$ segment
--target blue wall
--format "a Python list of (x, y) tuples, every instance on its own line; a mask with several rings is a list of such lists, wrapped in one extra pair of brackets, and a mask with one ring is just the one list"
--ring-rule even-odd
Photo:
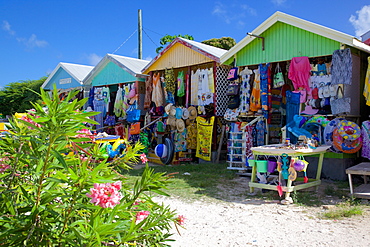
[[(80, 87), (83, 86), (68, 73), (61, 67), (60, 67), (44, 88), (44, 89), (51, 90), (53, 89), (53, 84), (56, 84), (58, 90), (59, 89), (67, 89), (76, 87)], [(64, 84), (60, 84), (60, 79), (68, 79), (66, 78), (71, 78), (71, 83)]]

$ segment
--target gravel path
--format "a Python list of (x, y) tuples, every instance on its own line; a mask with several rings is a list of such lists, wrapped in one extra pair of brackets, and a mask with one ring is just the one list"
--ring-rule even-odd
[[(197, 201), (186, 201), (182, 198), (168, 197), (156, 198), (168, 205), (186, 218), (184, 228), (179, 228), (180, 236), (174, 228), (173, 230), (175, 242), (170, 245), (176, 247), (209, 247), (220, 246), (224, 247), (245, 246), (279, 246), (283, 247), (298, 246), (336, 246), (343, 246), (347, 247), (356, 246), (370, 246), (370, 206), (365, 207), (363, 215), (339, 220), (330, 220), (322, 219), (319, 215), (328, 210), (323, 207), (305, 207), (294, 204), (283, 205), (278, 201), (265, 201), (261, 199), (247, 199), (238, 192), (246, 189), (248, 178), (240, 178), (236, 187), (236, 193), (228, 188), (223, 188), (227, 198), (223, 201), (214, 199), (205, 199)], [(335, 204), (329, 196), (326, 203)], [(329, 209), (335, 208), (331, 205)], [(319, 187), (324, 188), (325, 184)]]
[(282, 205), (278, 202), (273, 202), (247, 201), (239, 203), (220, 203), (200, 201), (194, 202), (185, 202), (182, 200), (174, 198), (161, 198), (165, 204), (170, 205), (172, 209), (176, 209), (178, 213), (186, 217), (185, 225), (183, 226), (187, 229), (179, 228), (181, 236), (174, 230), (173, 238), (175, 242), (171, 243), (171, 246), (191, 247), (236, 246), (282, 246), (286, 247), (291, 246), (344, 246), (348, 247), (353, 246), (370, 246), (370, 215), (368, 211), (362, 216), (356, 216), (341, 220), (325, 220), (318, 218), (318, 214), (325, 209), (320, 208), (312, 209), (294, 205)]

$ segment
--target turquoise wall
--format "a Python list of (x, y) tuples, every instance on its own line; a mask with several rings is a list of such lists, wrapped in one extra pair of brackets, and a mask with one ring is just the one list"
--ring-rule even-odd
[(135, 77), (125, 70), (114, 63), (110, 61), (103, 68), (92, 80), (91, 85), (94, 86), (112, 85), (113, 84), (132, 82), (139, 81), (145, 81), (145, 79)]

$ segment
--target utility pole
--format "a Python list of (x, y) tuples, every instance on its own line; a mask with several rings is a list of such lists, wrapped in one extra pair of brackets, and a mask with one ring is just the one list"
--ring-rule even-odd
[(141, 59), (142, 59), (142, 20), (141, 9), (139, 9), (138, 12), (138, 58)]

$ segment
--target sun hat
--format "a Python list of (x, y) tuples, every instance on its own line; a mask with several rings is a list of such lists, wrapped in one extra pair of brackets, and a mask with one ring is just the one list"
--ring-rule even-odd
[(165, 113), (168, 115), (170, 115), (170, 112), (171, 108), (173, 105), (174, 104), (170, 103), (166, 105), (165, 108)]
[(301, 114), (313, 115), (317, 113), (318, 111), (318, 109), (313, 109), (312, 106), (308, 105), (307, 104), (304, 110), (304, 111), (301, 112)]
[(173, 116), (169, 116), (167, 120), (167, 125), (168, 125), (172, 128), (170, 129), (175, 129), (176, 127), (176, 118)]
[(189, 118), (189, 112), (187, 108), (183, 108), (182, 111), (182, 118), (186, 120), (187, 119)]
[(182, 117), (182, 110), (179, 106), (178, 108), (177, 106), (175, 115), (176, 119), (181, 119)]
[(176, 114), (176, 107), (172, 105), (170, 108), (170, 114), (168, 115), (172, 116), (175, 116)]
[(324, 88), (323, 87), (319, 87), (318, 92), (318, 97), (322, 99), (323, 98), (324, 98), (323, 90)]
[(328, 84), (327, 86), (324, 86), (323, 89), (323, 96), (326, 98), (331, 96), (330, 92), (330, 88)]
[(177, 119), (176, 122), (176, 127), (179, 132), (183, 132), (185, 128), (185, 124), (183, 120), (181, 119)]
[(319, 98), (318, 93), (318, 89), (316, 86), (312, 91), (312, 98), (314, 99), (318, 99)]
[(189, 119), (195, 119), (197, 116), (197, 111), (195, 107), (194, 106), (190, 106), (188, 109), (189, 113)]

